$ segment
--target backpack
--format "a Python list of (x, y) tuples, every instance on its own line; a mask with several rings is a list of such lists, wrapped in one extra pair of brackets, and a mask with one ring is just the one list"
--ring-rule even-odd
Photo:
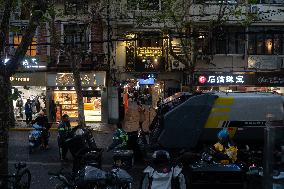
[[(140, 184), (140, 189), (151, 189), (152, 184), (153, 180), (153, 175), (149, 175), (149, 173), (144, 173), (143, 179), (142, 180)], [(181, 189), (180, 181), (179, 178), (179, 174), (178, 176), (174, 176), (174, 171), (172, 172), (171, 183), (171, 189)], [(145, 178), (146, 176), (148, 179), (148, 183), (149, 183), (147, 187), (148, 188), (142, 188), (143, 186), (143, 182)]]

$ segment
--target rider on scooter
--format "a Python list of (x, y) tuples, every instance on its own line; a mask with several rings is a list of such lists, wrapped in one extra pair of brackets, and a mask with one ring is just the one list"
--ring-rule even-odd
[(144, 170), (144, 174), (145, 174), (140, 188), (143, 189), (185, 189), (186, 187), (186, 183), (185, 178), (182, 172), (182, 168), (181, 167), (172, 165), (170, 160), (170, 156), (168, 152), (163, 150), (157, 150), (159, 151), (155, 151), (152, 157), (153, 159), (153, 163), (145, 169)]
[(218, 133), (218, 142), (214, 144), (213, 150), (214, 156), (215, 157), (222, 163), (224, 164), (233, 163), (237, 161), (237, 152), (238, 150), (236, 146), (235, 146), (230, 138), (228, 130), (225, 128)]
[(42, 127), (41, 146), (42, 148), (47, 149), (48, 149), (48, 143), (49, 131), (50, 127), (47, 116), (46, 116), (44, 111), (42, 109), (38, 114), (38, 115), (34, 121), (33, 120), (33, 124), (36, 124)]

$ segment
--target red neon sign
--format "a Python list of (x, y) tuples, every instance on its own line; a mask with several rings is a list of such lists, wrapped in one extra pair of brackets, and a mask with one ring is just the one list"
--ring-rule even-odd
[(198, 81), (200, 82), (198, 83), (204, 84), (207, 80), (205, 76), (199, 76)]

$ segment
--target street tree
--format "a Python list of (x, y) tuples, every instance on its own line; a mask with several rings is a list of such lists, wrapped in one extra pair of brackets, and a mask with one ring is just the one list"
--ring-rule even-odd
[[(8, 174), (8, 129), (14, 125), (14, 118), (12, 102), (12, 97), (10, 78), (17, 70), (21, 65), (21, 63), (28, 49), (31, 44), (37, 28), (42, 20), (43, 17), (47, 9), (48, 4), (47, 0), (37, 0), (33, 1), (29, 0), (16, 1), (12, 0), (1, 0), (0, 5), (2, 6), (3, 14), (1, 21), (0, 36), (0, 56), (1, 54), (0, 63), (0, 174)], [(18, 3), (28, 3), (29, 6), (27, 7), (30, 17), (21, 42), (7, 62), (4, 61), (5, 57), (4, 57), (7, 50), (7, 40), (9, 36), (10, 22), (12, 12), (13, 12), (18, 5)]]
[[(70, 65), (71, 70), (73, 75), (74, 84), (77, 97), (78, 109), (78, 124), (82, 126), (86, 126), (85, 120), (84, 107), (83, 96), (81, 72), (81, 67), (83, 62), (88, 59), (90, 54), (89, 50), (90, 42), (87, 40), (89, 37), (87, 33), (83, 37), (80, 31), (85, 31), (89, 30), (95, 25), (97, 26), (102, 24), (102, 20), (100, 16), (100, 13), (102, 9), (101, 6), (100, 1), (95, 0), (93, 1), (88, 1), (91, 5), (89, 11), (85, 11), (85, 14), (79, 16), (71, 14), (65, 14), (64, 10), (59, 9), (56, 5), (56, 3), (52, 4), (48, 12), (49, 13), (48, 18), (50, 32), (51, 44), (51, 61), (53, 62), (60, 63), (60, 61), (67, 61)], [(59, 19), (65, 19), (67, 24), (71, 24), (74, 30), (72, 34), (68, 34), (73, 38), (73, 40), (62, 43), (61, 39), (65, 37), (71, 37), (66, 35), (62, 36), (60, 34), (56, 27), (56, 22), (61, 20)], [(75, 40), (78, 36), (85, 38), (85, 42), (79, 42)], [(60, 60), (60, 56), (65, 57), (64, 60)], [(96, 43), (102, 43), (101, 41)], [(99, 67), (94, 69), (100, 69)]]

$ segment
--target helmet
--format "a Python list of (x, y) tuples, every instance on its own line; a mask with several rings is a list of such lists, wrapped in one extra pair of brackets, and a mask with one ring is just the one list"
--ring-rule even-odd
[(66, 114), (65, 114), (61, 117), (64, 118), (68, 118), (70, 117)]
[(168, 152), (164, 150), (157, 150), (159, 151), (155, 151), (152, 156), (153, 159), (155, 163), (168, 163), (170, 160), (170, 156)]
[(152, 156), (153, 160), (153, 164), (152, 165), (155, 170), (162, 173), (168, 173), (171, 169), (171, 167), (170, 156), (168, 152), (164, 150), (157, 150), (159, 151), (155, 151)]
[(217, 136), (218, 136), (219, 139), (225, 139), (229, 137), (229, 133), (227, 129), (225, 128), (223, 129), (219, 132)]

